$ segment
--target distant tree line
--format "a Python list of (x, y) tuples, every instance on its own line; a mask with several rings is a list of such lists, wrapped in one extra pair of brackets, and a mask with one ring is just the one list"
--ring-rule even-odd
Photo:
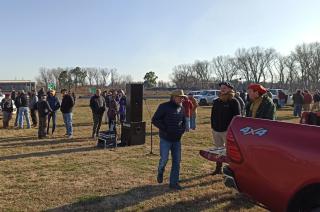
[(176, 87), (186, 89), (197, 89), (212, 88), (218, 81), (230, 81), (234, 83), (239, 87), (244, 87), (250, 83), (261, 83), (270, 88), (281, 88), (293, 91), (298, 88), (314, 90), (319, 87), (320, 75), (320, 43), (316, 42), (313, 43), (297, 45), (293, 51), (288, 55), (282, 55), (274, 49), (270, 48), (265, 49), (261, 47), (241, 48), (237, 50), (233, 56), (225, 55), (215, 57), (210, 61), (196, 61), (192, 64), (183, 64), (175, 66), (172, 73), (171, 78)]
[(39, 70), (39, 75), (36, 79), (37, 85), (39, 87), (43, 87), (48, 88), (51, 83), (55, 85), (56, 89), (60, 89), (65, 88), (70, 90), (72, 89), (76, 90), (80, 86), (110, 87), (117, 88), (124, 88), (126, 83), (129, 83), (133, 81), (132, 75), (119, 75), (119, 74), (116, 68), (110, 68), (112, 69), (104, 68), (87, 67), (63, 68), (60, 67), (56, 68), (49, 68), (41, 67)]

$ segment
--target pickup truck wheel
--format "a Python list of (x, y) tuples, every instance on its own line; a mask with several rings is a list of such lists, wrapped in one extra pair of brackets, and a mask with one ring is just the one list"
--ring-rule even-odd
[(318, 185), (314, 186), (310, 186), (309, 188), (303, 190), (303, 192), (299, 192), (299, 195), (296, 197), (294, 202), (290, 206), (288, 211), (293, 211), (302, 212), (306, 211), (315, 212), (320, 211), (320, 186)]
[(199, 105), (203, 106), (207, 105), (207, 101), (205, 99), (201, 99), (199, 103)]

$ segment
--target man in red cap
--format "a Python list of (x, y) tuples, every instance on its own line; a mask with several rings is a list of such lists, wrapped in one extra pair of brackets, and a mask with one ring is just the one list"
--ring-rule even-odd
[(263, 85), (257, 84), (250, 84), (248, 88), (248, 93), (250, 100), (249, 104), (247, 104), (246, 109), (246, 116), (248, 117), (266, 119), (274, 120), (275, 118), (276, 108), (272, 100), (266, 93), (267, 93), (267, 89), (262, 86)]

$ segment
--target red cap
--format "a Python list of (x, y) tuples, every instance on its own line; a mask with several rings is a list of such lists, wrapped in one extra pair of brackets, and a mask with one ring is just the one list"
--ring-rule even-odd
[(250, 84), (248, 87), (248, 89), (253, 89), (251, 90), (256, 91), (261, 95), (262, 95), (266, 93), (267, 93), (267, 89), (262, 86), (263, 85), (257, 84)]

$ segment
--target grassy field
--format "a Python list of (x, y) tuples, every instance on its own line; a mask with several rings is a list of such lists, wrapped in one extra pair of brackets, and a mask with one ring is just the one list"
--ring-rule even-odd
[[(150, 155), (150, 115), (144, 107), (144, 119), (147, 123), (147, 136), (145, 145), (119, 148), (112, 150), (101, 150), (95, 148), (96, 142), (90, 139), (92, 122), (90, 110), (87, 106), (89, 100), (79, 100), (74, 111), (74, 138), (70, 140), (64, 138), (65, 129), (62, 124), (62, 118), (60, 112), (58, 118), (58, 127), (55, 138), (36, 140), (37, 129), (25, 130), (0, 130), (0, 211), (265, 211), (260, 208), (251, 204), (240, 196), (234, 191), (224, 186), (222, 176), (210, 176), (214, 168), (214, 164), (200, 157), (198, 151), (212, 146), (212, 137), (210, 127), (210, 107), (200, 107), (197, 122), (198, 126), (197, 130), (184, 135), (183, 139), (181, 173), (181, 185), (185, 188), (181, 191), (173, 191), (168, 188), (168, 176), (171, 165), (169, 160), (165, 175), (164, 184), (156, 184), (156, 171), (159, 158), (158, 137), (154, 136), (154, 151), (156, 155)], [(278, 112), (279, 119), (284, 121), (297, 122), (292, 116), (291, 109), (287, 108)], [(156, 100), (146, 100), (152, 115), (160, 101)], [(106, 129), (105, 123), (101, 129)]]

